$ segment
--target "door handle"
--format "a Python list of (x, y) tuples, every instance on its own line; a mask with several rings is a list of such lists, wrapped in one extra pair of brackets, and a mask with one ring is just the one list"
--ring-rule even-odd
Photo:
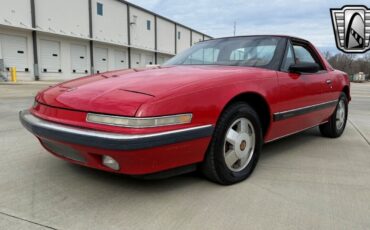
[(326, 80), (326, 84), (332, 84), (332, 80), (328, 79)]

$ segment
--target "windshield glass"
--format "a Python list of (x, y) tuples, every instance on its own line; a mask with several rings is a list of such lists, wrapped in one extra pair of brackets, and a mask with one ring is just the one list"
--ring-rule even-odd
[(174, 65), (219, 65), (242, 66), (261, 67), (268, 66), (272, 61), (279, 43), (282, 39), (278, 37), (271, 37), (258, 36), (254, 37), (241, 37), (218, 39), (202, 42), (199, 43), (177, 55), (164, 64), (165, 66)]

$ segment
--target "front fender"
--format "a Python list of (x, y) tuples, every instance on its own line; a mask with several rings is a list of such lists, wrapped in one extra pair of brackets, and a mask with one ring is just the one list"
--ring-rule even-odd
[(271, 113), (275, 112), (275, 105), (278, 101), (278, 96), (277, 77), (275, 71), (273, 75), (269, 74), (265, 76), (259, 76), (254, 78), (237, 80), (232, 82), (208, 86), (209, 87), (199, 86), (194, 86), (186, 91), (176, 93), (170, 96), (143, 104), (138, 110), (136, 117), (159, 116), (184, 113), (193, 113), (192, 125), (216, 124), (218, 119), (222, 112), (229, 102), (239, 95), (246, 93), (252, 93), (257, 94), (264, 98), (268, 104)]

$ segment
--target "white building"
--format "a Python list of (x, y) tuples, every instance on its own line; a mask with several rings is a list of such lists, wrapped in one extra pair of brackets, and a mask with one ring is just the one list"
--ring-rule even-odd
[(5, 72), (7, 73), (10, 67), (16, 67), (19, 79), (24, 80), (40, 79), (45, 80), (63, 80), (93, 73), (99, 73), (115, 69), (142, 67), (148, 64), (161, 64), (174, 55), (199, 41), (209, 39), (209, 36), (125, 1), (121, 0), (0, 0), (0, 69), (3, 62)]

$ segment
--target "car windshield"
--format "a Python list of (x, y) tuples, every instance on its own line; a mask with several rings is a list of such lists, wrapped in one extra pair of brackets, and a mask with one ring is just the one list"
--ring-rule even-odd
[(268, 66), (272, 61), (278, 46), (282, 39), (278, 37), (271, 37), (257, 36), (255, 37), (239, 37), (218, 39), (201, 42), (184, 51), (165, 63), (164, 66), (179, 65), (220, 65), (239, 66), (262, 67)]

